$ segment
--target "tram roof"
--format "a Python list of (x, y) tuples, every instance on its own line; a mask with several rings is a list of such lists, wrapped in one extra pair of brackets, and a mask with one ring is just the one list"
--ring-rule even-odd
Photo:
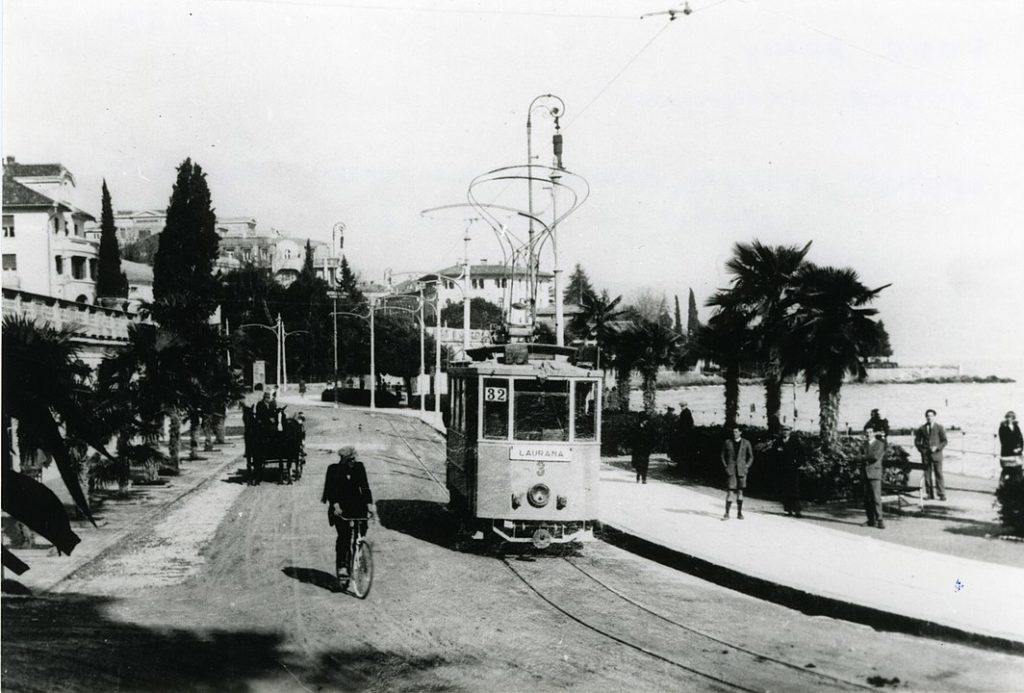
[(569, 360), (576, 355), (576, 349), (569, 347), (559, 347), (552, 345), (528, 344), (483, 347), (469, 350), (468, 354), (474, 361), (453, 369), (452, 374), (465, 374), (567, 378), (597, 377), (601, 375), (600, 370), (578, 366)]

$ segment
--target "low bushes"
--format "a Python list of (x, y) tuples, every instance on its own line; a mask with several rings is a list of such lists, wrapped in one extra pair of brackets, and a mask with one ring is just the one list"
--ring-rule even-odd
[[(343, 404), (368, 407), (370, 402), (370, 390), (355, 388), (338, 388), (336, 401)], [(374, 404), (379, 408), (398, 408), (401, 404), (401, 399), (391, 391), (377, 390)], [(321, 394), (321, 401), (328, 402), (335, 401), (335, 388), (326, 388)]]
[[(842, 438), (832, 450), (823, 450), (817, 435), (795, 431), (792, 435), (798, 440), (804, 452), (800, 494), (806, 499), (821, 501), (845, 498), (860, 498), (862, 486), (860, 475), (864, 444), (863, 437)], [(688, 438), (686, 460), (674, 467), (680, 476), (724, 487), (725, 475), (720, 458), (721, 448), (727, 432), (723, 426), (695, 427)], [(740, 426), (745, 438), (750, 441), (754, 449), (754, 463), (747, 480), (749, 492), (756, 496), (777, 497), (782, 489), (782, 471), (780, 463), (770, 451), (773, 438), (766, 429)], [(629, 454), (631, 435), (639, 412), (605, 411), (602, 424), (602, 455)], [(656, 414), (651, 417), (653, 452), (665, 453), (669, 450), (676, 424), (676, 415)], [(889, 445), (886, 458), (885, 482), (898, 485), (906, 484), (907, 472), (901, 467), (908, 462), (908, 453), (899, 445)], [(1024, 501), (1020, 512), (1024, 518)]]
[(1019, 536), (1024, 536), (1024, 476), (1016, 474), (1006, 479), (997, 489), (996, 496), (999, 503), (999, 512), (1001, 521), (1010, 531)]

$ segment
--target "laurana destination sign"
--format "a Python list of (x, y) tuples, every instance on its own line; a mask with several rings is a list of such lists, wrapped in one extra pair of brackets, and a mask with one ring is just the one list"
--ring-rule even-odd
[(573, 448), (568, 446), (538, 445), (513, 445), (510, 449), (510, 460), (557, 462), (570, 462), (573, 458)]

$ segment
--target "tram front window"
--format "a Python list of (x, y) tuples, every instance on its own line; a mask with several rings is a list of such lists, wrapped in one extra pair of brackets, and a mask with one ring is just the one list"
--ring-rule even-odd
[(569, 437), (569, 381), (514, 380), (514, 439), (519, 440), (567, 441)]
[(596, 407), (597, 403), (596, 394), (597, 382), (580, 380), (575, 382), (575, 440), (596, 440)]
[(504, 440), (508, 438), (508, 431), (509, 383), (507, 379), (485, 378), (483, 382), (484, 401), (483, 406), (483, 438), (494, 440)]

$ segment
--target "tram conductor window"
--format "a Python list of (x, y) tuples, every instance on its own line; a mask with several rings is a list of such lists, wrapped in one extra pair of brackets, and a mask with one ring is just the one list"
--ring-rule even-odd
[(580, 380), (575, 382), (575, 440), (596, 440), (596, 434), (597, 382), (587, 381)]
[(569, 440), (569, 382), (565, 380), (514, 380), (515, 395), (514, 400), (514, 439), (521, 440), (564, 441)]

